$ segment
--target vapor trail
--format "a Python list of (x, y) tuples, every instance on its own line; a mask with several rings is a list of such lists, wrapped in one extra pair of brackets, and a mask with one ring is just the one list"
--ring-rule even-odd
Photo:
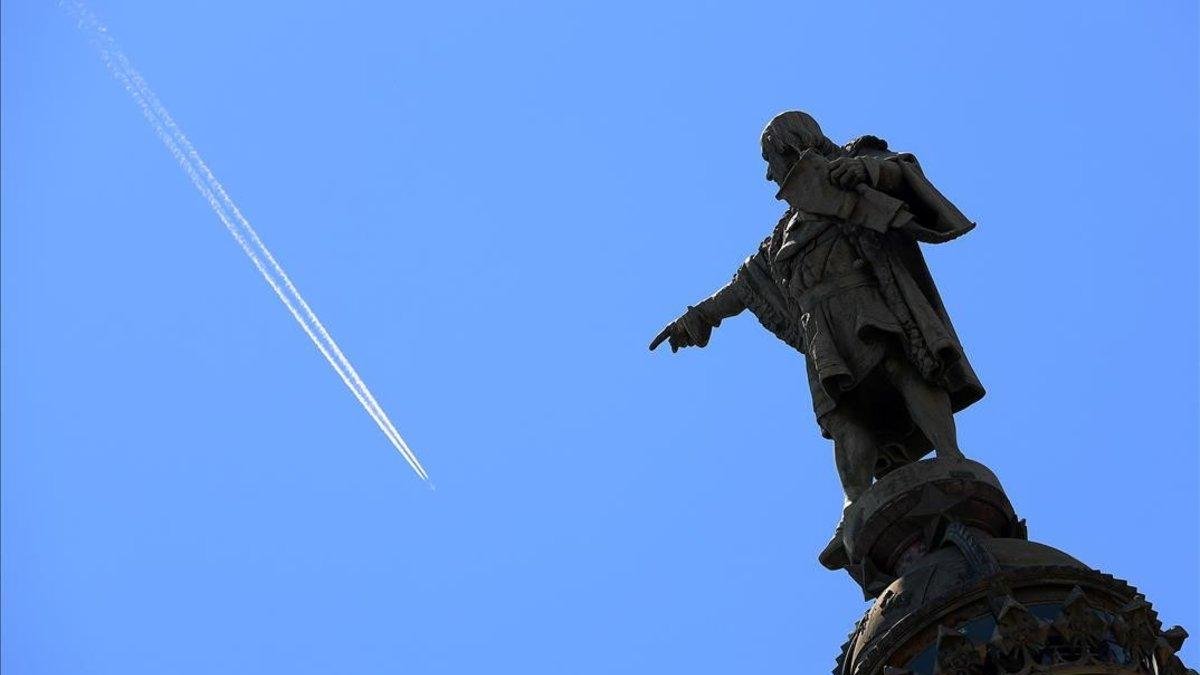
[(360, 400), (369, 413), (373, 410), (384, 431), (414, 468), (423, 478), (427, 478), (417, 459), (344, 354), (251, 225), (243, 215), (163, 105), (120, 50), (114, 52), (116, 62), (127, 75), (151, 109), (187, 155), (189, 159), (249, 237), (250, 241), (266, 260), (274, 273), (283, 284), (289, 294), (299, 305), (307, 321), (330, 349), (336, 361), (335, 370), (340, 366), (339, 374), (345, 373), (354, 384), (346, 384), (363, 396)]
[(108, 69), (133, 99), (158, 136), (238, 244), (324, 357), (386, 436), (420, 477), (428, 481), (428, 474), (341, 350), (285, 272), (163, 105), (95, 15), (77, 0), (63, 5), (77, 20), (81, 29), (87, 34)]

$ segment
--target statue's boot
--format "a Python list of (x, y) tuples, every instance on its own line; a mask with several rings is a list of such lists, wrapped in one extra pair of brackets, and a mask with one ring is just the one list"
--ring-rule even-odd
[(836, 570), (848, 567), (850, 563), (847, 550), (843, 539), (844, 519), (839, 521), (832, 537), (818, 557), (820, 563), (829, 570)]

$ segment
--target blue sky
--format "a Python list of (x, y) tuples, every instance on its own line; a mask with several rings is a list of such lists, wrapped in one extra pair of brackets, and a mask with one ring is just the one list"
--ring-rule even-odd
[(958, 418), (963, 449), (996, 470), (1035, 537), (1139, 586), (1167, 622), (1200, 632), (1200, 464), (1198, 458), (1198, 16), (1195, 2), (941, 3), (920, 11), (890, 3), (295, 3), (94, 1), (101, 16), (316, 309), (431, 472), (438, 490), (423, 487), (284, 311), (63, 12), (49, 2), (4, 2), (2, 21), (2, 633), (4, 673), (729, 673), (825, 672), (864, 605), (851, 581), (815, 563), (841, 505), (830, 449), (812, 422), (802, 360), (744, 316), (722, 325), (707, 350), (648, 354), (644, 346), (665, 322), (725, 282), (780, 214), (756, 147), (762, 124), (784, 108), (809, 110), (836, 141), (871, 132), (918, 156), (928, 174), (980, 227), (926, 254), (988, 396)]

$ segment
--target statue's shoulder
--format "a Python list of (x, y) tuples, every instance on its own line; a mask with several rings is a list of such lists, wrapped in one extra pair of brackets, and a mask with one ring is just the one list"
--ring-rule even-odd
[(892, 154), (889, 150), (887, 141), (874, 135), (864, 135), (856, 138), (844, 145), (842, 149), (846, 156), (854, 156), (880, 154)]

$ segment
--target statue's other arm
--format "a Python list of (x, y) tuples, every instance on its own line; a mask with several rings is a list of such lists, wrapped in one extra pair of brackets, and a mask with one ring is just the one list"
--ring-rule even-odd
[(914, 217), (893, 225), (918, 240), (927, 243), (940, 243), (954, 239), (971, 230), (975, 225), (930, 183), (911, 154), (903, 153), (886, 157), (871, 156), (843, 157), (830, 162), (830, 180), (844, 189), (853, 190), (860, 184), (864, 184), (904, 203)]
[(859, 157), (844, 157), (833, 160), (830, 164), (830, 176), (832, 183), (852, 191), (857, 184), (864, 183), (885, 193), (902, 199), (908, 196), (904, 174), (899, 164), (900, 156), (894, 156), (885, 158), (863, 156)]
[(902, 169), (898, 163), (900, 159), (896, 157), (881, 160), (868, 157), (863, 159), (871, 186), (888, 194), (902, 198), (909, 195), (902, 193), (905, 186), (905, 181)]
[(686, 312), (662, 330), (650, 345), (652, 351), (663, 342), (668, 340), (673, 352), (688, 346), (704, 347), (708, 344), (712, 330), (720, 325), (722, 320), (735, 316), (747, 308), (731, 282), (695, 306), (689, 306)]

